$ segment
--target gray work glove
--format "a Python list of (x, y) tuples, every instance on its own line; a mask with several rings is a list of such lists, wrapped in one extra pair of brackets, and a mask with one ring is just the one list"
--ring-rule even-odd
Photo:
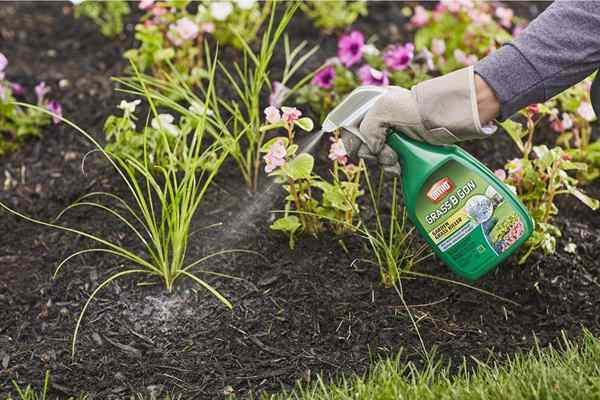
[(591, 92), (591, 100), (595, 113), (598, 118), (600, 118), (600, 71), (599, 69), (592, 85)]
[(342, 139), (348, 153), (353, 154), (357, 152), (359, 157), (378, 160), (386, 172), (399, 176), (400, 170), (397, 154), (385, 143), (387, 138), (387, 129), (393, 127), (413, 139), (439, 145), (473, 139), (489, 137), (497, 128), (482, 128), (480, 121), (476, 97), (473, 67), (469, 67), (417, 84), (410, 90), (399, 87), (390, 86), (385, 94), (379, 98), (365, 116), (360, 126), (360, 132), (364, 139), (364, 143), (350, 133), (344, 133)]

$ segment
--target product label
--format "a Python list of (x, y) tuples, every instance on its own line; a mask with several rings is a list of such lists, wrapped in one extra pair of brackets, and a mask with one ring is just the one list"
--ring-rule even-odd
[(525, 225), (518, 212), (496, 189), (493, 181), (484, 176), (470, 170), (456, 161), (449, 161), (429, 178), (421, 190), (416, 208), (416, 217), (433, 243), (446, 255), (454, 260), (461, 268), (474, 269), (481, 265), (489, 263), (500, 254), (506, 251), (523, 235)]

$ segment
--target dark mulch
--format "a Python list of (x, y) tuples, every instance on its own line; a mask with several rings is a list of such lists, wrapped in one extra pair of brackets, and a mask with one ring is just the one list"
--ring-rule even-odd
[[(0, 215), (0, 395), (10, 391), (10, 379), (38, 383), (46, 369), (52, 371), (52, 393), (60, 397), (85, 391), (100, 399), (121, 398), (130, 393), (169, 390), (184, 393), (186, 398), (220, 398), (228, 385), (239, 394), (284, 388), (322, 372), (329, 376), (367, 370), (371, 355), (389, 355), (404, 347), (408, 358), (420, 360), (418, 337), (396, 292), (380, 286), (376, 269), (362, 262), (352, 267), (353, 259), (367, 255), (357, 238), (344, 238), (350, 254), (343, 253), (335, 238), (305, 238), (290, 252), (285, 238), (269, 230), (263, 214), (253, 219), (247, 211), (252, 203), (234, 169), (227, 165), (207, 198), (198, 226), (221, 221), (223, 226), (198, 232), (192, 242), (191, 255), (199, 256), (223, 248), (251, 249), (262, 253), (266, 259), (248, 255), (220, 257), (207, 267), (246, 279), (238, 281), (208, 279), (236, 305), (230, 312), (205, 292), (185, 284), (170, 295), (158, 286), (138, 287), (131, 279), (117, 282), (99, 294), (84, 321), (75, 358), (70, 358), (70, 341), (77, 315), (91, 290), (120, 265), (117, 259), (91, 254), (75, 259), (55, 281), (51, 277), (57, 262), (74, 251), (90, 245), (80, 238), (25, 222), (5, 213)], [(557, 338), (564, 329), (568, 335), (577, 335), (583, 325), (600, 334), (597, 311), (600, 304), (598, 230), (600, 215), (569, 199), (561, 201), (563, 234), (556, 257), (534, 256), (524, 267), (511, 260), (476, 285), (520, 304), (513, 305), (465, 288), (428, 279), (404, 280), (405, 295), (426, 346), (455, 361), (467, 356), (504, 356), (532, 346), (536, 337), (544, 345)], [(113, 111), (119, 96), (113, 92), (109, 76), (120, 74), (125, 65), (120, 53), (131, 45), (131, 26), (123, 39), (112, 41), (102, 38), (91, 24), (73, 19), (65, 3), (0, 6), (0, 49), (11, 60), (8, 76), (31, 87), (40, 79), (53, 86), (53, 95), (64, 104), (65, 113), (100, 139), (103, 119)], [(91, 146), (68, 129), (55, 125), (45, 130), (43, 139), (29, 143), (21, 151), (0, 160), (0, 170), (9, 172), (21, 182), (12, 192), (0, 192), (0, 200), (28, 214), (47, 221), (81, 194), (94, 190), (124, 190), (105, 165), (92, 155), (84, 177), (80, 170), (80, 158)], [(127, 231), (95, 212), (73, 211), (62, 222), (100, 232), (112, 240), (135, 245)], [(387, 4), (373, 7), (370, 17), (359, 25), (370, 32), (378, 31), (383, 40), (401, 32), (400, 6)], [(500, 135), (492, 141), (471, 144), (466, 147), (493, 168), (514, 154), (509, 138)], [(419, 268), (445, 278), (455, 278), (438, 262), (432, 259)], [(332, 51), (335, 41), (307, 31), (303, 37), (321, 42)], [(561, 250), (569, 240), (578, 244), (578, 255), (568, 255)], [(600, 183), (588, 187), (590, 193), (600, 198)], [(60, 90), (57, 83), (65, 78), (70, 83)], [(304, 31), (299, 21), (293, 32)]]

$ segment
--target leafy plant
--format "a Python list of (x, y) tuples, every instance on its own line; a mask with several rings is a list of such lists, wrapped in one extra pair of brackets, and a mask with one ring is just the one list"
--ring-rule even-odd
[(336, 0), (332, 1), (326, 1), (310, 0), (301, 2), (301, 9), (313, 22), (316, 27), (325, 31), (330, 32), (336, 30), (344, 29), (351, 25), (358, 17), (367, 15), (367, 6), (366, 1), (362, 0), (356, 1)]
[[(15, 97), (23, 97), (25, 90), (21, 85), (8, 81), (5, 75), (5, 69), (8, 64), (7, 58), (0, 52), (0, 156), (4, 155), (17, 149), (26, 140), (33, 137), (39, 138), (43, 127), (47, 126), (53, 120), (50, 116), (46, 113), (34, 108), (19, 106), (16, 102)], [(47, 95), (50, 90), (43, 81), (36, 86), (35, 90), (37, 97), (37, 105), (55, 112), (58, 118), (54, 118), (55, 123), (59, 122), (58, 117), (62, 114), (62, 109), (60, 105), (56, 100), (47, 100)]]
[(262, 146), (261, 151), (266, 154), (263, 158), (266, 164), (265, 171), (281, 185), (287, 193), (284, 214), (271, 225), (271, 229), (285, 232), (290, 237), (290, 248), (294, 247), (295, 235), (300, 232), (316, 235), (329, 226), (333, 232), (338, 234), (354, 229), (354, 219), (358, 212), (357, 200), (363, 193), (359, 186), (363, 168), (349, 163), (343, 143), (337, 134), (333, 137), (329, 157), (333, 162), (330, 182), (314, 173), (314, 157), (307, 153), (297, 154), (299, 147), (295, 142), (294, 128), (298, 127), (305, 131), (312, 131), (313, 123), (308, 117), (301, 118), (301, 112), (294, 108), (282, 107), (282, 111), (270, 105), (265, 111), (267, 124), (260, 129), (266, 131), (283, 128), (287, 136), (276, 136)]
[(436, 69), (444, 74), (474, 63), (504, 43), (513, 39), (509, 29), (520, 29), (524, 21), (514, 15), (512, 9), (494, 5), (495, 3), (475, 1), (471, 2), (449, 1), (441, 1), (432, 12), (420, 6), (415, 7), (410, 22), (413, 28), (418, 28), (415, 34), (415, 45), (417, 50), (429, 50), (436, 55), (435, 61)]
[(205, 37), (212, 35), (222, 44), (229, 44), (239, 47), (244, 46), (238, 38), (243, 37), (245, 41), (250, 42), (254, 39), (264, 20), (269, 14), (271, 7), (271, 1), (267, 1), (261, 6), (257, 1), (247, 0), (236, 2), (225, 1), (221, 2), (204, 1), (193, 5), (191, 1), (163, 1), (157, 2), (151, 0), (140, 2), (139, 7), (147, 11), (136, 27), (136, 39), (140, 42), (139, 47), (126, 51), (124, 56), (134, 63), (139, 71), (150, 70), (154, 76), (161, 77), (171, 71), (171, 65), (175, 66), (180, 74), (184, 75), (189, 83), (196, 84), (204, 75), (202, 50)]
[(83, 16), (90, 18), (100, 29), (101, 33), (105, 36), (113, 38), (122, 33), (123, 29), (123, 17), (129, 14), (131, 11), (127, 1), (116, 0), (106, 1), (85, 0), (76, 4), (74, 8), (76, 18)]
[[(544, 113), (550, 112), (545, 105), (537, 105), (521, 112), (526, 118), (526, 126), (509, 119), (501, 124), (513, 139), (522, 154), (522, 158), (515, 159), (507, 163), (504, 170), (495, 171), (497, 175), (515, 188), (516, 193), (526, 206), (535, 222), (535, 231), (525, 245), (525, 251), (520, 260), (522, 264), (534, 250), (540, 249), (546, 254), (553, 254), (556, 250), (556, 238), (562, 235), (560, 229), (552, 223), (553, 217), (560, 213), (554, 201), (558, 195), (570, 194), (595, 211), (600, 204), (597, 200), (591, 198), (582, 192), (577, 179), (569, 174), (570, 171), (577, 172), (584, 172), (588, 169), (585, 163), (571, 161), (571, 156), (558, 146), (550, 149), (545, 145), (537, 146), (533, 145), (534, 132), (538, 123), (543, 117)], [(495, 232), (496, 235), (509, 233), (511, 227), (508, 227), (507, 232)]]
[[(45, 222), (31, 218), (0, 203), (0, 207), (26, 220), (46, 226), (77, 234), (97, 243), (97, 247), (77, 251), (63, 260), (55, 270), (55, 277), (67, 262), (80, 255), (97, 252), (118, 256), (127, 262), (121, 271), (107, 278), (93, 291), (83, 307), (75, 328), (72, 346), (73, 355), (81, 321), (90, 303), (102, 289), (117, 279), (132, 275), (150, 276), (162, 281), (168, 291), (172, 290), (176, 281), (181, 278), (188, 278), (208, 291), (228, 307), (232, 307), (231, 303), (209, 284), (197, 276), (196, 272), (223, 277), (227, 275), (198, 269), (199, 265), (216, 256), (231, 253), (237, 250), (223, 250), (191, 262), (186, 258), (191, 232), (192, 220), (199, 208), (206, 192), (227, 154), (218, 143), (209, 144), (205, 143), (206, 131), (206, 117), (201, 117), (195, 126), (188, 145), (185, 150), (184, 157), (180, 157), (171, 146), (165, 146), (169, 161), (163, 165), (152, 165), (147, 149), (147, 137), (144, 135), (144, 155), (142, 160), (126, 153), (121, 156), (109, 153), (87, 133), (68, 120), (62, 120), (93, 143), (97, 150), (103, 154), (113, 167), (129, 191), (131, 198), (124, 198), (110, 192), (93, 192), (85, 195), (61, 212), (54, 222)], [(56, 224), (64, 213), (79, 207), (90, 207), (104, 212), (126, 227), (142, 246), (143, 251), (136, 252), (106, 238), (78, 229)], [(168, 143), (169, 127), (158, 118), (158, 127), (163, 143)], [(152, 99), (144, 88), (153, 115), (157, 119), (158, 113)], [(212, 63), (208, 86), (213, 86), (216, 63)], [(158, 178), (153, 171), (158, 170)], [(38, 107), (39, 111), (49, 112)]]

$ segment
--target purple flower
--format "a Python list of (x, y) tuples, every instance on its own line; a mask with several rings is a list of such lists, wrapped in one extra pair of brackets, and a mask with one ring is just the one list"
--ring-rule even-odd
[(336, 75), (336, 71), (332, 65), (327, 65), (316, 73), (312, 80), (312, 84), (317, 86), (323, 89), (329, 89), (333, 88), (333, 82)]
[(272, 86), (272, 91), (269, 97), (269, 106), (280, 107), (290, 91), (290, 89), (281, 83), (277, 81), (273, 81)]
[(411, 43), (407, 43), (404, 45), (399, 45), (393, 46), (384, 53), (384, 61), (386, 65), (390, 68), (394, 70), (405, 70), (412, 60), (414, 56), (414, 45)]
[(364, 43), (364, 35), (359, 31), (355, 30), (348, 34), (341, 36), (338, 42), (338, 57), (343, 64), (347, 67), (349, 67), (357, 63), (362, 58)]
[(363, 65), (358, 71), (358, 75), (363, 85), (385, 86), (389, 84), (388, 74), (387, 71), (380, 71), (375, 69), (368, 65)]
[(34, 91), (35, 89), (36, 97), (37, 95), (38, 104), (42, 104), (46, 95), (50, 92), (50, 88), (44, 83), (46, 82), (42, 82), (37, 85), (36, 85)]
[(22, 96), (25, 92), (25, 90), (23, 86), (17, 83), (11, 83), (11, 92), (17, 96)]
[(55, 100), (52, 100), (48, 102), (47, 106), (46, 106), (48, 110), (54, 114), (56, 114), (52, 116), (53, 122), (54, 124), (58, 124), (61, 121), (62, 117), (62, 108), (59, 102)]

